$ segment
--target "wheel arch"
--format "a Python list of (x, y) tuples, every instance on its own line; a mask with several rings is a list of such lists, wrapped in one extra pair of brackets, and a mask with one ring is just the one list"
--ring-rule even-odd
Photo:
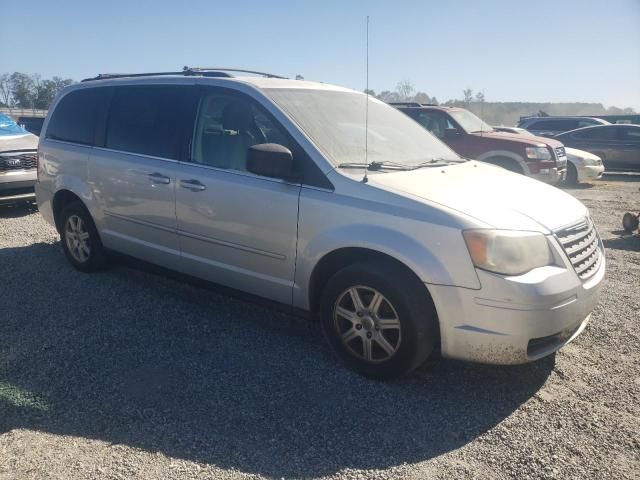
[(308, 287), (308, 294), (310, 310), (313, 312), (317, 311), (324, 288), (331, 277), (340, 270), (350, 265), (365, 261), (380, 261), (390, 263), (402, 270), (408, 275), (424, 286), (426, 293), (431, 300), (431, 296), (426, 285), (412, 269), (403, 262), (392, 256), (374, 249), (359, 247), (343, 247), (333, 250), (326, 254), (318, 261), (313, 270), (310, 277)]
[(59, 232), (61, 231), (60, 214), (65, 207), (71, 203), (78, 202), (82, 204), (84, 208), (88, 210), (87, 206), (80, 196), (68, 189), (64, 188), (57, 191), (54, 195), (52, 201), (52, 210), (56, 228)]
[(527, 164), (524, 159), (519, 155), (513, 152), (506, 150), (495, 150), (491, 151), (488, 151), (477, 157), (477, 160), (493, 164), (497, 160), (506, 160), (512, 162), (520, 168), (523, 174), (527, 175), (530, 174), (530, 170)]

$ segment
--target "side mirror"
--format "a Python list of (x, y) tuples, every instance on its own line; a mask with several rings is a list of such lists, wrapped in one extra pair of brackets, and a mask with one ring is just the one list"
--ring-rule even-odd
[(461, 132), (456, 128), (446, 128), (444, 132), (444, 137), (447, 139), (453, 139), (457, 138), (461, 136)]
[(298, 179), (298, 175), (294, 172), (293, 155), (289, 149), (279, 144), (271, 143), (253, 145), (247, 152), (246, 165), (249, 172), (259, 175), (272, 178), (277, 178), (292, 181)]

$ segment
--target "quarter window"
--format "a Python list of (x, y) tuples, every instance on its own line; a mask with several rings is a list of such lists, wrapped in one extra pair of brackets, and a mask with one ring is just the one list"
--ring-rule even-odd
[(107, 89), (91, 88), (85, 88), (83, 89), (75, 90), (64, 96), (56, 107), (54, 111), (46, 132), (46, 138), (48, 138), (86, 145), (92, 145), (94, 140), (94, 136), (96, 121), (98, 114), (98, 102)]
[(170, 85), (150, 85), (145, 86), (137, 86), (117, 87), (112, 103), (107, 124), (105, 147), (117, 150), (172, 159), (179, 159), (186, 120), (185, 112), (189, 109), (189, 87)]
[(192, 162), (219, 168), (240, 171), (246, 171), (246, 158), (248, 149), (253, 145), (265, 143), (277, 143), (295, 151), (280, 127), (256, 105), (247, 98), (240, 95), (218, 92), (205, 94), (201, 101), (194, 134), (192, 158)]

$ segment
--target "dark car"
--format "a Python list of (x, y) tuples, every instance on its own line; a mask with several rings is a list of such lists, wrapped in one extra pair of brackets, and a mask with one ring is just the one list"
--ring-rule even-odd
[(527, 175), (542, 181), (553, 184), (562, 181), (566, 172), (567, 159), (564, 147), (558, 140), (495, 131), (492, 127), (471, 112), (463, 108), (420, 104), (416, 103), (391, 103), (395, 107), (415, 120), (461, 156), (494, 164), (515, 172)]
[(525, 129), (537, 136), (552, 137), (564, 132), (573, 130), (584, 127), (602, 125), (609, 125), (610, 123), (602, 119), (589, 117), (555, 117), (530, 117), (522, 118), (518, 123), (517, 127)]
[(554, 137), (567, 146), (590, 152), (601, 158), (607, 170), (640, 170), (640, 125), (631, 125), (618, 124), (588, 127), (566, 132)]

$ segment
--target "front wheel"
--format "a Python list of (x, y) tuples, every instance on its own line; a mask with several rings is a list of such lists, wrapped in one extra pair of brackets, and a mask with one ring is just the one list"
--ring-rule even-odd
[(77, 201), (66, 206), (62, 211), (60, 217), (60, 232), (62, 245), (65, 255), (70, 263), (78, 270), (84, 272), (89, 272), (99, 270), (103, 268), (106, 260), (103, 246), (92, 218), (84, 206)]
[(397, 378), (409, 372), (425, 361), (432, 351), (437, 340), (437, 318), (433, 304), (423, 284), (408, 272), (391, 262), (373, 261), (351, 265), (337, 272), (329, 281), (322, 295), (320, 317), (325, 337), (334, 351), (347, 366), (367, 377), (377, 379)]
[(578, 178), (577, 169), (573, 163), (569, 162), (567, 164), (567, 170), (565, 179), (565, 183), (568, 185), (576, 185), (578, 182)]

